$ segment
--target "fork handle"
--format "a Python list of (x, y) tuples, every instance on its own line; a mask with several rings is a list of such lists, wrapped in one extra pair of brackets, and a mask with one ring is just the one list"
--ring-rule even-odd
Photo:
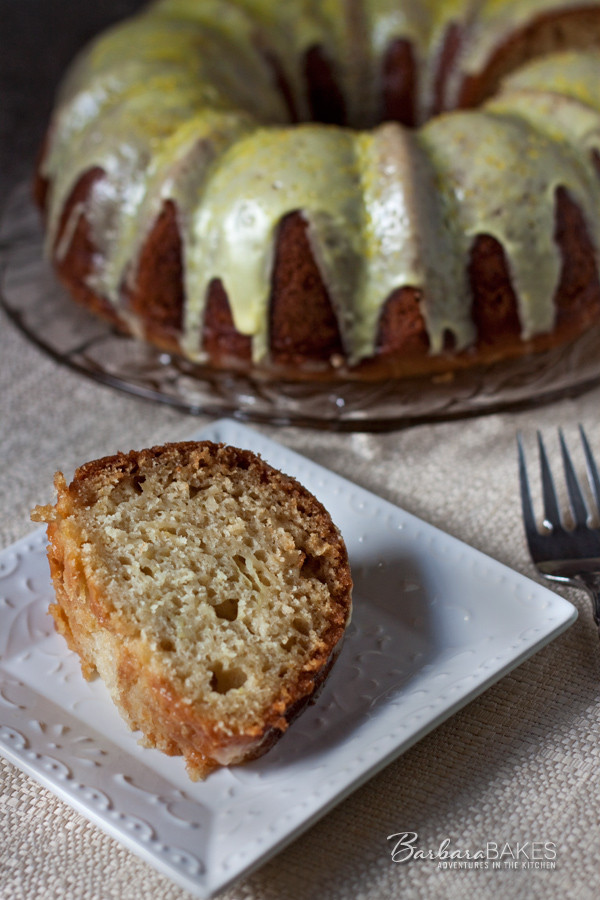
[(594, 572), (582, 572), (572, 577), (572, 581), (585, 589), (592, 601), (594, 621), (600, 630), (600, 573)]

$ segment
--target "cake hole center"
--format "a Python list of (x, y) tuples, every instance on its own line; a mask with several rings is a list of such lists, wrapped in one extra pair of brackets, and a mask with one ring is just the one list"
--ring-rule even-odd
[(212, 690), (218, 693), (223, 694), (243, 686), (247, 679), (247, 673), (240, 667), (234, 666), (230, 668), (224, 667), (222, 663), (216, 661), (211, 670), (212, 673), (210, 681), (210, 686)]
[(321, 559), (310, 554), (306, 554), (301, 566), (301, 574), (306, 577), (310, 578), (314, 578), (322, 583), (326, 582), (325, 568), (322, 560)]
[(292, 626), (300, 635), (308, 636), (310, 632), (310, 627), (308, 623), (303, 619), (298, 616), (295, 616), (292, 621)]
[(238, 613), (239, 600), (232, 598), (227, 598), (213, 608), (218, 618), (233, 622), (237, 617)]

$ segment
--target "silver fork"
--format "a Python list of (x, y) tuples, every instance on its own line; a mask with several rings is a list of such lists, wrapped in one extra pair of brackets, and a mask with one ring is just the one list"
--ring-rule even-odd
[[(592, 601), (595, 622), (600, 629), (600, 528), (590, 526), (590, 513), (571, 459), (562, 430), (558, 431), (573, 527), (565, 527), (548, 459), (542, 438), (538, 431), (538, 445), (541, 469), (541, 481), (544, 510), (543, 530), (539, 531), (535, 518), (527, 474), (522, 438), (518, 433), (519, 474), (523, 517), (526, 537), (533, 562), (543, 577), (585, 590)], [(598, 511), (600, 511), (600, 477), (589, 443), (582, 426), (579, 426), (586, 462), (589, 483)]]

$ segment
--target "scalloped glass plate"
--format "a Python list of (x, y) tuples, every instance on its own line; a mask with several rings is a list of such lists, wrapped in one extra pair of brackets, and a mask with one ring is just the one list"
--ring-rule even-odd
[(21, 185), (11, 194), (0, 225), (0, 300), (11, 319), (32, 341), (58, 361), (95, 380), (147, 399), (163, 402), (195, 414), (225, 415), (244, 420), (281, 425), (291, 424), (338, 430), (380, 430), (525, 406), (579, 393), (600, 381), (600, 326), (588, 331), (576, 341), (549, 352), (458, 373), (451, 378), (411, 379), (370, 383), (345, 382), (325, 384), (270, 381), (247, 375), (213, 371), (119, 333), (74, 303), (55, 278), (42, 253), (43, 238), (38, 212), (32, 204), (29, 185)]
[(190, 783), (180, 760), (140, 746), (116, 711), (101, 681), (84, 682), (76, 657), (53, 630), (46, 608), (53, 595), (45, 553), (45, 533), (41, 529), (0, 553), (0, 752), (144, 859), (196, 896), (208, 898), (259, 865), (432, 729), (568, 627), (576, 619), (575, 607), (554, 593), (361, 488), (236, 422), (222, 420), (194, 435), (252, 449), (305, 484), (324, 503), (341, 527), (348, 547), (355, 584), (353, 617), (339, 658), (319, 698), (265, 757), (241, 767), (219, 770), (202, 783)]

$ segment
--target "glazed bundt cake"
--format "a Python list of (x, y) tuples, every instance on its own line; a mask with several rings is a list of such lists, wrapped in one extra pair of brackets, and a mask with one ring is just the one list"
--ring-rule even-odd
[(290, 378), (371, 379), (440, 373), (548, 349), (573, 340), (600, 320), (600, 2), (594, 0), (345, 0), (285, 0), (159, 0), (100, 37), (78, 56), (62, 86), (42, 152), (35, 193), (45, 214), (48, 253), (61, 280), (80, 302), (137, 336), (205, 365)]
[(183, 755), (192, 778), (202, 777), (213, 768), (256, 758), (270, 748), (315, 695), (337, 657), (350, 615), (352, 583), (345, 544), (324, 508), (301, 484), (272, 468), (253, 453), (206, 441), (171, 444), (94, 461), (80, 468), (69, 487), (60, 473), (56, 477), (57, 505), (35, 508), (33, 519), (48, 522), (48, 553), (57, 599), (50, 609), (58, 630), (80, 656), (84, 676), (99, 672), (126, 721), (145, 736), (145, 743), (169, 754)]

